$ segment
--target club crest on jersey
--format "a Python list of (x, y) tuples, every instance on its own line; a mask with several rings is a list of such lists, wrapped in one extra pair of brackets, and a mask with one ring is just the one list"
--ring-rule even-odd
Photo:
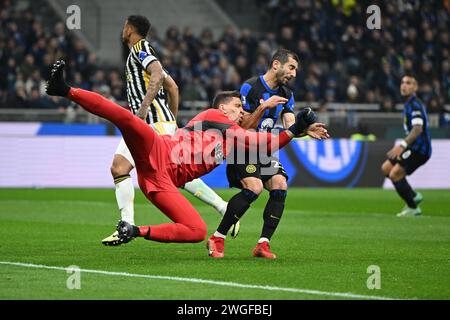
[(272, 129), (274, 125), (274, 120), (270, 118), (267, 118), (263, 120), (261, 124), (261, 128), (264, 129)]
[(403, 159), (407, 159), (411, 154), (411, 150), (406, 150), (408, 151), (403, 152), (401, 156)]
[(255, 173), (256, 171), (256, 166), (254, 165), (247, 165), (246, 168), (246, 172), (250, 174)]
[(145, 60), (145, 57), (146, 59), (149, 55), (148, 53), (144, 51), (140, 51), (139, 54), (139, 59), (141, 62)]

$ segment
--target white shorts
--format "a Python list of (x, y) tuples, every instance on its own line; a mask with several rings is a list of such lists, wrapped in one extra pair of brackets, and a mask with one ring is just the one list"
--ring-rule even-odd
[[(171, 135), (175, 134), (175, 133), (177, 129), (177, 124), (174, 122), (157, 122), (159, 123), (154, 123), (149, 125), (160, 135), (164, 135), (166, 134)], [(126, 158), (130, 163), (134, 167), (135, 167), (135, 163), (129, 150), (123, 138), (122, 138), (115, 152), (115, 156), (117, 154), (122, 156)]]

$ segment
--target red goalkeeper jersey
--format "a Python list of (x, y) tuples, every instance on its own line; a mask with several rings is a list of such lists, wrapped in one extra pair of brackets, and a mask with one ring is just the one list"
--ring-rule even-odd
[(255, 150), (262, 147), (262, 152), (272, 152), (286, 145), (291, 139), (285, 131), (278, 136), (265, 132), (258, 132), (246, 130), (227, 118), (222, 111), (215, 109), (211, 109), (202, 112), (192, 119), (184, 128), (178, 129), (174, 136), (163, 136), (166, 141), (170, 141), (171, 156), (171, 167), (176, 173), (176, 185), (181, 186), (190, 181), (206, 174), (222, 163), (232, 149), (236, 152), (242, 151)]

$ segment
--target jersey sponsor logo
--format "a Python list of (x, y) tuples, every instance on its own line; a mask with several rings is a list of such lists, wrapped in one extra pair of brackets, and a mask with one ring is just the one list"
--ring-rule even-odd
[(298, 149), (299, 156), (304, 167), (315, 177), (323, 181), (333, 183), (341, 181), (347, 178), (357, 169), (360, 158), (362, 154), (362, 149), (363, 143), (360, 141), (356, 141), (345, 139), (338, 139), (334, 140), (319, 141), (313, 140), (296, 140), (293, 145)]
[(148, 53), (144, 51), (140, 51), (138, 57), (139, 55), (139, 59), (140, 61), (144, 61), (149, 55)]
[(255, 173), (256, 171), (256, 166), (254, 165), (247, 165), (246, 168), (246, 172), (250, 174)]

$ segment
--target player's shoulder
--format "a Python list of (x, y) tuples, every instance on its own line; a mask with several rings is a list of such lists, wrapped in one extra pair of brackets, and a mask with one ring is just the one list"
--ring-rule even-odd
[(211, 108), (201, 112), (198, 114), (192, 119), (191, 119), (185, 127), (191, 127), (196, 123), (200, 122), (204, 123), (208, 123), (207, 126), (212, 128), (216, 127), (218, 128), (222, 128), (224, 124), (228, 127), (234, 124), (236, 124), (235, 123), (228, 119), (221, 110)]
[(256, 88), (259, 84), (259, 77), (252, 77), (244, 82), (242, 85), (240, 90), (241, 94), (246, 96)]
[(221, 118), (225, 117), (222, 111), (218, 109), (211, 108), (202, 112), (205, 119), (214, 119)]
[(145, 39), (140, 39), (133, 47), (133, 49), (134, 53), (139, 54), (141, 53), (139, 52), (144, 52), (148, 54), (155, 55), (156, 55), (156, 52), (149, 42)]
[(260, 82), (259, 76), (255, 76), (255, 77), (250, 78), (245, 81), (244, 84), (246, 83), (252, 86), (254, 86)]
[(217, 122), (227, 124), (235, 124), (234, 122), (228, 119), (228, 118), (221, 110), (212, 108), (202, 112), (204, 113), (203, 117), (203, 120), (206, 121)]
[(282, 85), (279, 89), (280, 96), (284, 97), (288, 99), (290, 99), (293, 95), (293, 90), (289, 87), (286, 85)]
[(419, 97), (415, 96), (412, 96), (408, 101), (408, 103), (411, 107), (411, 109), (416, 110), (424, 110), (425, 112), (425, 106), (423, 102)]
[(416, 105), (424, 109), (425, 109), (425, 105), (423, 101), (418, 97), (415, 98)]

